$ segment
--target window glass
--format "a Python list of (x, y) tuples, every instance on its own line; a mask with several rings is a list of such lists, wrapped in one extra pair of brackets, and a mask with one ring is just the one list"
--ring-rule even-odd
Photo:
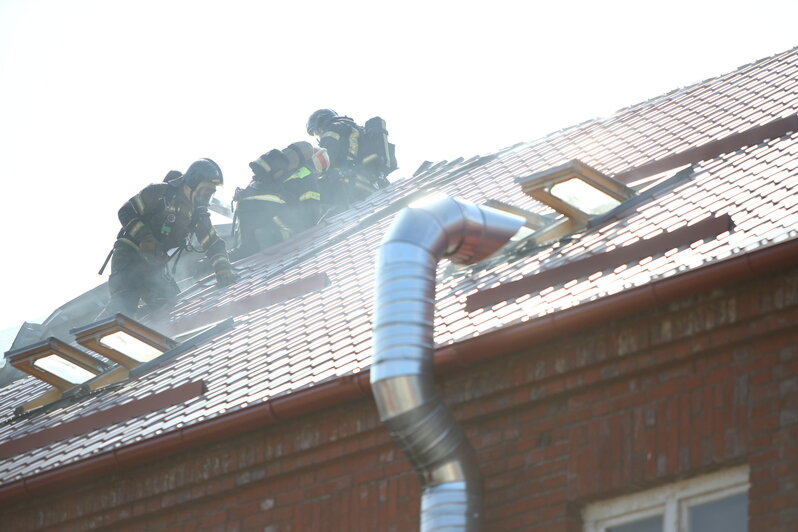
[(55, 354), (52, 354), (36, 360), (33, 365), (42, 369), (52, 374), (56, 375), (73, 384), (77, 384), (82, 383), (94, 377), (94, 374)]
[(749, 466), (741, 465), (639, 492), (589, 504), (582, 511), (585, 532), (747, 532), (749, 473)]
[(163, 354), (163, 352), (131, 336), (123, 331), (118, 331), (100, 339), (100, 343), (105, 346), (120, 352), (140, 362), (147, 362)]
[(663, 516), (660, 515), (639, 520), (630, 523), (609, 527), (605, 530), (608, 532), (663, 532)]
[(586, 214), (591, 215), (598, 215), (607, 212), (621, 203), (615, 199), (578, 178), (573, 178), (552, 186), (550, 192), (552, 195), (574, 206)]
[(742, 493), (730, 497), (689, 507), (689, 532), (746, 532), (748, 519), (747, 509), (748, 503), (747, 493)]

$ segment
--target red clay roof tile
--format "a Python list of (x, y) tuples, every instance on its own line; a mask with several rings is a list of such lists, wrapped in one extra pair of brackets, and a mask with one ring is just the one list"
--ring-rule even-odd
[[(200, 284), (183, 294), (169, 315), (171, 320), (201, 319), (202, 315), (314, 276), (324, 275), (330, 281), (325, 287), (287, 299), (266, 301), (238, 315), (234, 328), (176, 358), (172, 362), (119, 387), (53, 411), (23, 419), (11, 420), (13, 406), (41, 393), (46, 386), (29, 377), (0, 390), (0, 445), (141, 398), (146, 398), (197, 379), (207, 384), (205, 396), (132, 419), (120, 420), (77, 437), (73, 437), (0, 460), (0, 488), (19, 479), (113, 449), (125, 450), (131, 445), (248, 405), (255, 405), (367, 369), (370, 355), (370, 324), (374, 255), (391, 217), (386, 216), (367, 226), (358, 224), (426, 185), (480, 203), (494, 198), (540, 214), (553, 212), (522, 193), (513, 180), (576, 157), (611, 176), (667, 155), (795, 113), (798, 102), (798, 48), (623, 110), (608, 118), (585, 123), (488, 157), (436, 164), (375, 194), (356, 208), (329, 219), (298, 238), (237, 263), (242, 280), (224, 291)], [(689, 180), (626, 213), (621, 219), (576, 235), (568, 242), (522, 253), (523, 242), (508, 246), (498, 257), (474, 268), (451, 272), (441, 267), (435, 335), (438, 342), (459, 342), (498, 328), (580, 305), (683, 270), (766, 246), (771, 242), (795, 238), (795, 208), (798, 201), (798, 136), (792, 134), (697, 163)], [(474, 312), (466, 313), (465, 300), (480, 287), (491, 287), (626, 246), (709, 218), (729, 213), (736, 225), (734, 231), (685, 247), (669, 249), (603, 272), (589, 272), (558, 285)]]

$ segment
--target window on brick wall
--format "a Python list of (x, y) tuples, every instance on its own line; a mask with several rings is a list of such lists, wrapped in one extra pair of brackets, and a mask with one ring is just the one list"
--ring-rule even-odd
[(747, 532), (749, 471), (747, 465), (735, 468), (697, 477), (658, 488), (588, 505), (583, 512), (584, 532)]

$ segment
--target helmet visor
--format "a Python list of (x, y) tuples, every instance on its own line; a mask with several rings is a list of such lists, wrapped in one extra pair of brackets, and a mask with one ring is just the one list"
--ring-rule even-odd
[(211, 199), (216, 189), (212, 184), (208, 183), (202, 183), (195, 188), (194, 197), (194, 201), (196, 205), (201, 206), (205, 206), (209, 205)]

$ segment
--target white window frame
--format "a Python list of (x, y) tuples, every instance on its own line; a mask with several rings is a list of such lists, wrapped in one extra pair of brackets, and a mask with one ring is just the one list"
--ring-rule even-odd
[(590, 504), (583, 511), (584, 532), (606, 532), (608, 528), (663, 514), (663, 532), (697, 532), (688, 530), (689, 509), (693, 506), (747, 492), (750, 486), (749, 479), (749, 467), (744, 465), (674, 483), (642, 492)]

